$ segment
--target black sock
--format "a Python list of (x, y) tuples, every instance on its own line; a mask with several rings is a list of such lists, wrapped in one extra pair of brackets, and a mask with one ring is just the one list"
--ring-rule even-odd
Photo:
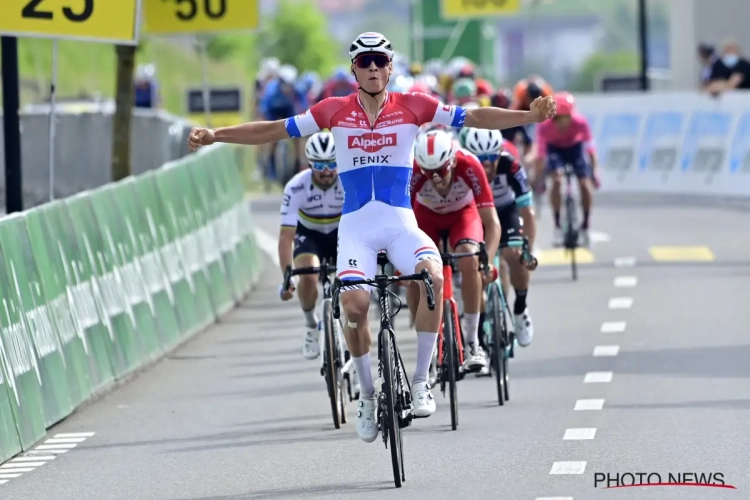
[(526, 299), (528, 290), (521, 290), (515, 289), (516, 296), (514, 306), (514, 314), (521, 314), (525, 311), (526, 307)]
[(484, 340), (485, 335), (484, 330), (484, 322), (486, 318), (485, 312), (480, 312), (479, 321), (479, 327), (478, 338), (480, 347), (481, 347), (486, 350), (486, 346)]
[(581, 228), (585, 230), (588, 229), (589, 225), (590, 212), (588, 210), (584, 210), (583, 213), (583, 222)]
[(559, 228), (560, 226), (560, 213), (559, 211), (555, 211), (553, 217), (554, 215), (554, 223), (556, 228)]

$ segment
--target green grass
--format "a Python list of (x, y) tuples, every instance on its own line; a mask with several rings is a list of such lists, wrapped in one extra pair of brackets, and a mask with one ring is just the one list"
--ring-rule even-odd
[[(68, 41), (59, 41), (58, 94), (59, 98), (68, 98), (98, 95), (111, 98), (115, 91), (116, 56), (114, 47), (109, 45)], [(167, 39), (150, 39), (139, 49), (137, 63), (155, 63), (164, 106), (168, 111), (180, 115), (184, 114), (185, 93), (188, 89), (201, 86), (202, 80), (202, 67), (200, 57), (190, 46)], [(22, 90), (22, 105), (48, 99), (52, 67), (52, 40), (25, 38), (19, 40), (19, 61)], [(241, 86), (248, 103), (253, 89), (255, 61), (242, 55), (248, 51), (240, 50), (226, 61), (209, 63), (209, 80), (212, 85), (223, 86)], [(248, 47), (251, 39), (249, 35), (244, 38)]]

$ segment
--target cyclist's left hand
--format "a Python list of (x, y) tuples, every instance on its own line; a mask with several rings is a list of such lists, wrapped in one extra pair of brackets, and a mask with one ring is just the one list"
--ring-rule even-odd
[(197, 151), (202, 146), (214, 144), (215, 138), (213, 130), (200, 127), (194, 127), (191, 131), (188, 138), (188, 145), (192, 151)]
[(594, 169), (592, 177), (592, 181), (594, 186), (597, 190), (601, 187), (601, 181), (600, 174), (598, 169)]
[(552, 96), (547, 96), (545, 97), (538, 97), (530, 104), (530, 111), (532, 115), (532, 118), (535, 123), (539, 123), (554, 117), (556, 114), (557, 106), (556, 102)]

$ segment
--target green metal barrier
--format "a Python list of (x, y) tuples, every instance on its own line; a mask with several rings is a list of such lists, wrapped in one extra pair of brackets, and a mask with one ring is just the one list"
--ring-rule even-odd
[(176, 346), (182, 340), (215, 321), (217, 317), (239, 302), (250, 290), (261, 272), (251, 215), (243, 196), (241, 179), (232, 147), (213, 147), (149, 173), (0, 219), (0, 452), (0, 463), (35, 444), (50, 426), (69, 415), (79, 405), (123, 377)]

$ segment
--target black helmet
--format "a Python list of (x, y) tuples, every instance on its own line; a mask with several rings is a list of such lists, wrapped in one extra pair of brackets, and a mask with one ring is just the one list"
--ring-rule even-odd
[(529, 100), (532, 101), (537, 98), (542, 96), (542, 90), (538, 84), (534, 82), (529, 82), (527, 86), (526, 92)]

